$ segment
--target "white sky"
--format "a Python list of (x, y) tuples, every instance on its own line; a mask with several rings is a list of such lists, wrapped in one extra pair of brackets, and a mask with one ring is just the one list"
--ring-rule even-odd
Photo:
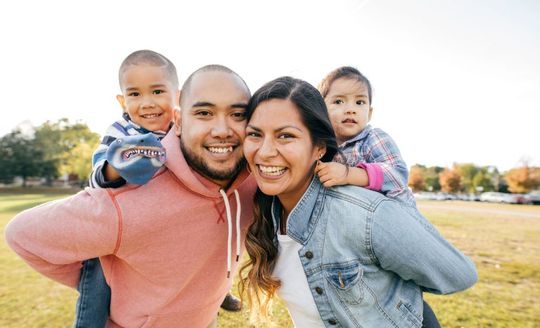
[(479, 165), (495, 165), (501, 170), (512, 168), (525, 158), (533, 165), (540, 165), (540, 0), (429, 0), (407, 1), (398, 0), (268, 1), (156, 1), (124, 0), (91, 2), (19, 0), (1, 2), (0, 7), (0, 79), (1, 105), (0, 136), (27, 119), (34, 125), (64, 117), (85, 122), (99, 134), (122, 113), (114, 97), (118, 92), (117, 69), (123, 58), (136, 49), (152, 49), (165, 55), (176, 64), (181, 81), (200, 66), (215, 63), (228, 66), (243, 76), (253, 91), (268, 81), (282, 75), (290, 75), (304, 79), (316, 85), (327, 72), (342, 65), (357, 66), (371, 81), (374, 88), (374, 110), (372, 124), (385, 130), (394, 137), (407, 163), (448, 166), (455, 162), (472, 162)]

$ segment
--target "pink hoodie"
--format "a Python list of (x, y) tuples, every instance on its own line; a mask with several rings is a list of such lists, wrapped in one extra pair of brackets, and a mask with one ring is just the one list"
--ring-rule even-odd
[[(6, 239), (11, 248), (37, 271), (59, 282), (75, 288), (78, 283), (82, 260), (99, 256), (106, 279), (112, 290), (110, 319), (106, 327), (207, 327), (216, 316), (220, 305), (231, 286), (232, 277), (237, 265), (235, 259), (240, 243), (242, 251), (246, 231), (252, 219), (252, 198), (257, 184), (244, 169), (226, 192), (230, 213), (228, 221), (226, 205), (219, 186), (207, 180), (192, 170), (187, 164), (180, 149), (178, 137), (170, 133), (162, 140), (169, 156), (165, 167), (145, 185), (136, 187), (131, 185), (117, 189), (87, 189), (71, 197), (32, 208), (17, 215), (6, 227)], [(240, 237), (237, 241), (236, 214), (240, 210), (237, 205), (235, 189), (241, 198)], [(232, 253), (229, 257), (232, 264), (231, 278), (227, 278), (228, 248)]]

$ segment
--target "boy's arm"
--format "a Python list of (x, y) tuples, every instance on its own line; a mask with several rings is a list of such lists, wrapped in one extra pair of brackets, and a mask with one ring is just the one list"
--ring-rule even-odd
[(122, 178), (118, 172), (110, 165), (109, 165), (106, 160), (94, 166), (91, 174), (90, 179), (89, 185), (93, 188), (117, 188), (121, 187), (126, 184), (126, 180)]
[(120, 121), (108, 127), (104, 135), (100, 144), (94, 152), (92, 156), (92, 171), (89, 180), (89, 186), (93, 188), (118, 188), (126, 184), (126, 182), (114, 168), (107, 163), (107, 152), (111, 143), (117, 139), (125, 136), (129, 133), (127, 131)]
[(382, 268), (396, 273), (404, 280), (412, 280), (425, 291), (437, 294), (447, 294), (466, 289), (473, 285), (478, 279), (476, 268), (471, 259), (466, 256), (441, 236), (435, 228), (416, 210), (397, 201), (387, 200), (380, 203), (375, 211), (372, 229), (370, 246), (374, 256)]
[(366, 152), (366, 163), (359, 163), (357, 166), (366, 170), (370, 182), (369, 184), (372, 190), (380, 192), (390, 197), (396, 197), (408, 191), (408, 171), (405, 163), (396, 144), (388, 134), (379, 129), (373, 129), (364, 143), (363, 147), (367, 147)]
[(88, 259), (116, 253), (119, 243), (120, 226), (119, 216), (111, 198), (106, 190), (87, 189), (71, 197), (47, 203), (22, 212), (12, 219), (6, 227), (5, 236), (7, 244), (26, 262), (37, 271), (46, 276), (61, 283), (75, 288), (79, 281), (81, 265), (81, 261)]

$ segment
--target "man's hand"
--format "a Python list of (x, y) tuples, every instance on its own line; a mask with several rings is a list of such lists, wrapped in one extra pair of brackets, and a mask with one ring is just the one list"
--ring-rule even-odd
[(165, 150), (155, 135), (149, 133), (144, 135), (127, 136), (118, 139), (111, 143), (107, 152), (107, 162), (128, 182), (134, 184), (143, 184), (149, 181), (156, 172), (166, 162), (166, 154)]
[(325, 187), (329, 187), (337, 185), (343, 185), (348, 184), (348, 168), (344, 164), (333, 162), (329, 162), (325, 163), (318, 161), (314, 172), (318, 175), (321, 182)]

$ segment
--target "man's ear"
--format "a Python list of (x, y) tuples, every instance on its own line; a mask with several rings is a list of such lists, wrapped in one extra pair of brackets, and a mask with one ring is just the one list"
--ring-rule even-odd
[(370, 106), (368, 114), (368, 121), (370, 121), (372, 116), (373, 109), (374, 108)]
[(179, 107), (175, 107), (173, 111), (173, 118), (175, 133), (178, 136), (182, 135), (181, 134), (181, 108)]
[(123, 95), (117, 95), (116, 98), (122, 108), (125, 113), (126, 109), (125, 99)]
[(176, 92), (175, 99), (175, 106), (179, 107), (180, 105), (181, 94), (181, 90), (178, 89)]

